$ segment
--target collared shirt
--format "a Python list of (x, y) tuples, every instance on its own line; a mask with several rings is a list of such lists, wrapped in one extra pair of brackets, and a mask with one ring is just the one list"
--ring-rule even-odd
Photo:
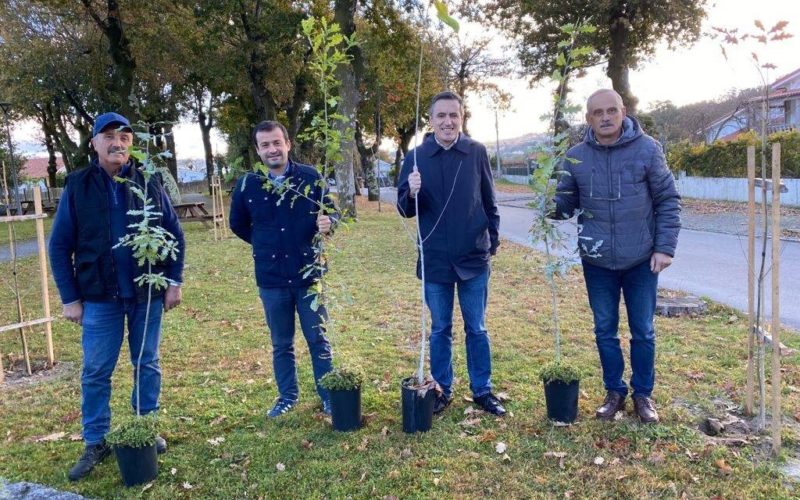
[(292, 163), (290, 159), (286, 165), (286, 167), (281, 175), (277, 175), (277, 176), (272, 173), (272, 169), (269, 169), (268, 174), (268, 178), (272, 181), (279, 185), (283, 183), (286, 178), (292, 174)]
[(460, 131), (455, 140), (448, 145), (446, 146), (439, 141), (435, 134), (434, 135), (434, 139), (437, 144), (443, 149), (445, 150), (449, 150), (454, 146), (455, 146), (458, 141), (460, 138)]

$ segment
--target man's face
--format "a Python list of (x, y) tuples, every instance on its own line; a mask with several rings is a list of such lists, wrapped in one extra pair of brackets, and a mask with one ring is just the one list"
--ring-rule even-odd
[(91, 141), (94, 149), (97, 152), (99, 164), (104, 167), (113, 171), (117, 170), (127, 163), (129, 159), (129, 148), (133, 142), (133, 136), (132, 132), (125, 130), (118, 130), (118, 125), (111, 125), (93, 137)]
[(613, 144), (619, 138), (623, 121), (626, 116), (626, 110), (622, 103), (621, 99), (615, 92), (601, 92), (590, 99), (587, 105), (586, 121), (592, 129), (599, 144)]
[(458, 101), (451, 99), (442, 99), (435, 102), (432, 108), (431, 119), (432, 125), (436, 139), (444, 145), (448, 145), (457, 139), (461, 127), (462, 117), (461, 107)]
[(291, 148), (290, 143), (284, 136), (282, 130), (277, 128), (271, 131), (259, 131), (256, 135), (256, 146), (257, 152), (263, 163), (270, 169), (280, 169), (286, 166), (288, 162), (288, 154)]

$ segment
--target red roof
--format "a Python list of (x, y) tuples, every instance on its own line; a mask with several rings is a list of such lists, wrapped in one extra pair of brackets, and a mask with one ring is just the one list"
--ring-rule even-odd
[[(23, 167), (24, 175), (31, 178), (47, 178), (48, 176), (47, 170), (49, 161), (49, 158), (44, 157), (29, 158)], [(62, 159), (57, 157), (57, 172), (65, 172), (65, 168)]]
[[(788, 98), (793, 97), (800, 96), (800, 89), (796, 89), (794, 90), (772, 93), (768, 96), (770, 101)], [(764, 96), (759, 96), (751, 98), (747, 102), (760, 102), (764, 100)]]

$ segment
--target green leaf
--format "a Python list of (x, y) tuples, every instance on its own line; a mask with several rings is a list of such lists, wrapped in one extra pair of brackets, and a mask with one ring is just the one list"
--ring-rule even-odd
[(459, 22), (452, 18), (449, 14), (447, 5), (442, 1), (438, 0), (434, 0), (434, 4), (436, 8), (438, 17), (440, 21), (449, 26), (458, 34), (460, 27)]

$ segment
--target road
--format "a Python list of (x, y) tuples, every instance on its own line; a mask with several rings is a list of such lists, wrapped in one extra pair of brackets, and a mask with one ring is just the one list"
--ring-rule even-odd
[[(659, 281), (661, 287), (686, 292), (722, 303), (746, 313), (747, 309), (747, 238), (734, 235), (683, 229), (680, 234), (676, 256), (671, 266), (661, 274)], [(782, 324), (800, 330), (800, 242), (794, 241), (781, 241), (780, 284), (780, 314)], [(522, 245), (530, 246), (528, 231), (533, 212), (525, 207), (524, 201), (514, 201), (514, 196), (498, 194), (501, 218), (501, 237)], [(771, 299), (770, 284), (767, 280), (766, 309), (769, 317)], [(394, 192), (388, 188), (384, 188), (381, 196), (389, 201), (394, 199)]]

